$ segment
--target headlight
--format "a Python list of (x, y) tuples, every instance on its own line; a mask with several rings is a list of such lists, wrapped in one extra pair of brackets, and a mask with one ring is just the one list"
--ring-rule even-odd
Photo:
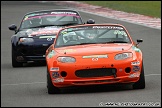
[(72, 63), (76, 62), (76, 59), (72, 57), (59, 57), (57, 58), (58, 62), (67, 63)]
[(20, 38), (19, 41), (20, 43), (27, 42), (33, 42), (34, 41), (33, 38)]
[(121, 60), (125, 59), (130, 58), (133, 56), (132, 53), (123, 53), (115, 55), (114, 59), (117, 60)]

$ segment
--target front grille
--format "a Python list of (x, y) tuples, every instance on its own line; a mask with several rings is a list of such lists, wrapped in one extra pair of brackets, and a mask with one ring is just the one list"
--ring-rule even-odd
[(45, 57), (41, 56), (28, 56), (26, 57), (28, 61), (37, 61), (41, 60), (45, 61)]
[(113, 75), (117, 72), (116, 68), (97, 68), (95, 69), (87, 69), (79, 70), (75, 71), (75, 75), (78, 77), (98, 77), (109, 76)]
[(42, 49), (44, 48), (41, 49), (37, 49), (32, 52), (36, 55), (45, 55), (46, 49)]
[(36, 55), (45, 55), (45, 53), (48, 48), (48, 46), (45, 47), (41, 46), (39, 47), (35, 47), (37, 48), (33, 49), (33, 53)]

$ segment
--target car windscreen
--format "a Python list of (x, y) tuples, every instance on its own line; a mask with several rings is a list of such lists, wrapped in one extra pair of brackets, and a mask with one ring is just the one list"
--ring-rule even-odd
[(84, 26), (68, 28), (63, 30), (59, 32), (58, 37), (56, 40), (55, 48), (56, 47), (74, 46), (78, 45), (93, 44), (103, 44), (120, 43), (131, 43), (130, 39), (128, 35), (128, 34), (123, 27), (117, 26), (101, 26), (96, 26), (90, 25), (92, 26)]
[(45, 12), (43, 13), (35, 13), (26, 15), (23, 19), (21, 24), (20, 29), (36, 28), (39, 27), (54, 26), (67, 26), (72, 25), (83, 24), (82, 20), (79, 14), (75, 12)]

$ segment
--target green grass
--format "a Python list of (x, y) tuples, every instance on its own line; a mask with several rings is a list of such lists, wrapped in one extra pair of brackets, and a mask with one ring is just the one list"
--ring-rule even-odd
[(89, 4), (94, 5), (105, 7), (115, 10), (122, 11), (130, 13), (134, 13), (148, 16), (159, 18), (161, 18), (161, 1), (79, 1), (81, 2)]

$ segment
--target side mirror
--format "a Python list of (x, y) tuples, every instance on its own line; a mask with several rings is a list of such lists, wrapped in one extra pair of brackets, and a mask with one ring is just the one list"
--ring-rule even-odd
[(143, 39), (137, 39), (137, 44), (135, 45), (139, 45), (138, 44), (143, 42)]
[(95, 21), (93, 19), (89, 19), (87, 22), (87, 24), (95, 24)]
[(10, 25), (9, 28), (8, 26), (9, 30), (11, 30), (16, 32), (17, 30), (17, 26), (14, 24)]

